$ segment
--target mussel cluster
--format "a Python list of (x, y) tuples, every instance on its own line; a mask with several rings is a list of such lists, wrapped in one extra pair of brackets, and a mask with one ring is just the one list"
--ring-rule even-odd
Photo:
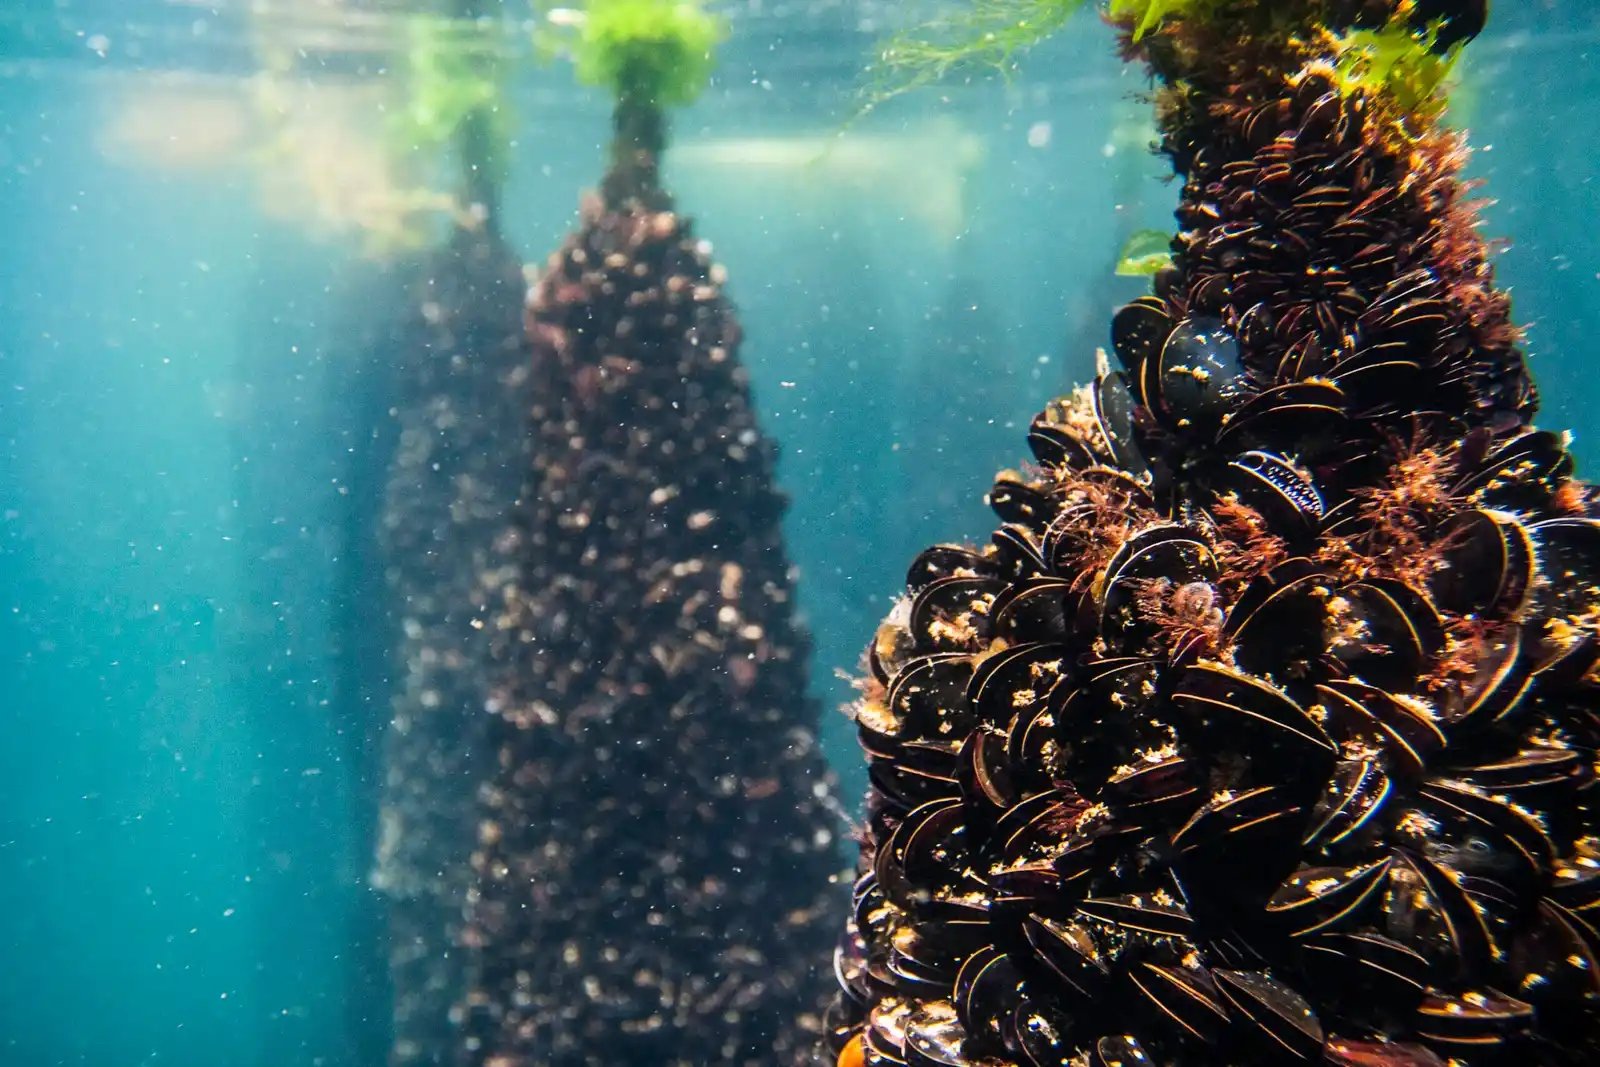
[(1187, 174), (1173, 269), (1113, 320), (1117, 370), (1104, 361), (1093, 386), (1049, 406), (1031, 426), (1032, 474), (1003, 473), (988, 497), (1001, 523), (987, 547), (934, 546), (913, 562), (903, 599), (872, 641), (856, 718), (872, 781), (853, 916), (834, 956), (841, 991), (829, 1019), (837, 1063), (927, 1067), (1323, 1064), (1357, 1067), (1590, 1062), (1600, 1050), (1600, 505), (1574, 473), (1564, 437), (1531, 426), (1535, 399), (1508, 315), (1460, 197), (1456, 143), (1436, 131), (1400, 150), (1373, 123), (1377, 104), (1341, 88), (1315, 58), (1266, 95), (1243, 93), (1204, 109), (1206, 126), (1168, 130)]
[(938, 545), (912, 564), (907, 599), (871, 644), (869, 692), (857, 715), (872, 780), (868, 861), (856, 886), (854, 918), (836, 956), (843, 994), (834, 1012), (835, 1034), (875, 1065), (1319, 1063), (1351, 1065), (1570, 1061), (1595, 1053), (1600, 924), (1600, 825), (1594, 812), (1596, 663), (1600, 663), (1600, 526), (1567, 479), (1571, 464), (1558, 437), (1530, 429), (1499, 440), (1479, 434), (1396, 464), (1397, 481), (1320, 514), (1316, 484), (1302, 474), (1287, 492), (1242, 459), (1237, 478), (1171, 507), (1115, 462), (1111, 427), (1062, 404), (1041, 415), (1030, 437), (1043, 474), (1000, 479), (990, 499), (1003, 524), (985, 550)]
[[(1283, 436), (1259, 425), (1261, 419), (1288, 418), (1296, 447), (1354, 464), (1398, 425), (1437, 414), (1502, 429), (1530, 418), (1535, 403), (1504, 293), (1494, 287), (1484, 244), (1473, 234), (1474, 218), (1460, 202), (1459, 147), (1441, 133), (1402, 159), (1382, 142), (1368, 97), (1340, 92), (1322, 65), (1311, 65), (1269, 101), (1240, 105), (1190, 154), (1172, 268), (1157, 279), (1156, 293), (1122, 309), (1112, 336), (1154, 451), (1148, 458), (1159, 481), (1249, 438)], [(1125, 455), (1132, 469), (1141, 469), (1143, 457)]]
[(824, 1005), (823, 967), (846, 902), (837, 881), (838, 803), (815, 734), (819, 712), (807, 694), (806, 639), (795, 620), (792, 577), (779, 530), (784, 501), (774, 485), (775, 447), (758, 426), (737, 347), (740, 331), (707, 247), (670, 211), (595, 202), (528, 297), (532, 450), (516, 518), (481, 579), (480, 601), (498, 685), (487, 699), (495, 769), (482, 796), (465, 935), (472, 974), (462, 1013), (464, 1065), (767, 1065), (800, 1062), (815, 1046)]
[(494, 231), (462, 231), (416, 267), (409, 289), (409, 315), (383, 339), (382, 359), (395, 365), (394, 440), (379, 532), (393, 631), (395, 682), (383, 752), (382, 807), (373, 883), (388, 899), (389, 950), (394, 1006), (390, 1062), (393, 1066), (453, 1063), (457, 1035), (448, 1017), (462, 990), (461, 916), (472, 877), (470, 855), (477, 818), (476, 791), (488, 769), (482, 729), (489, 663), (484, 633), (476, 627), (478, 578), (487, 564), (521, 487), (523, 463), (518, 452), (529, 402), (520, 310), (525, 287), (519, 258)]

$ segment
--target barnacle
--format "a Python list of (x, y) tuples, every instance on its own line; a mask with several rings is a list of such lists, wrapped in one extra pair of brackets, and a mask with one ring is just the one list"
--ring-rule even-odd
[(1471, 36), (1473, 5), (1219, 2), (1124, 30), (1165, 83), (1164, 146), (1185, 179), (1172, 265), (1111, 324), (1118, 369), (1102, 365), (1083, 402), (1052, 403), (1028, 431), (1038, 474), (1003, 473), (988, 498), (1000, 522), (988, 545), (931, 547), (908, 570), (906, 607), (883, 626), (865, 661), (876, 702), (856, 716), (871, 783), (854, 913), (835, 954), (841, 990), (829, 1022), (840, 1063), (1001, 1066), (1584, 1063), (1600, 1051), (1600, 812), (1595, 811), (1600, 647), (1600, 519), (1559, 435), (1532, 427), (1536, 396), (1461, 190), (1459, 142), (1381, 87), (1339, 85), (1327, 44), (1342, 32), (1398, 20)]

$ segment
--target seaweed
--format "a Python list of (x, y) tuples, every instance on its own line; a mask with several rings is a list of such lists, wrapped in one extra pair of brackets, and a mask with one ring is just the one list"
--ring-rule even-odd
[(1337, 84), (1346, 95), (1363, 94), (1387, 101), (1404, 113), (1429, 121), (1437, 118), (1447, 105), (1446, 91), (1464, 47), (1459, 42), (1441, 55), (1437, 49), (1439, 40), (1437, 26), (1419, 30), (1397, 19), (1377, 29), (1351, 29), (1335, 37)]
[(619, 99), (633, 99), (659, 107), (681, 106), (693, 102), (705, 88), (714, 66), (714, 51), (728, 33), (724, 20), (706, 11), (700, 0), (589, 0), (572, 49), (577, 76), (583, 83), (608, 89)]
[(1172, 263), (1171, 236), (1163, 230), (1145, 229), (1131, 235), (1119, 253), (1115, 274), (1126, 276), (1152, 276)]
[(1218, 7), (1221, 0), (1111, 0), (1108, 13), (1112, 19), (1124, 21), (1130, 25), (1133, 38), (1137, 41), (1160, 26), (1166, 19), (1204, 17)]
[(422, 13), (404, 19), (403, 46), (399, 51), (403, 96), (389, 117), (389, 130), (399, 152), (432, 155), (455, 145), (465, 128), (474, 123), (483, 123), (482, 142), (474, 151), (474, 166), (484, 168), (487, 178), (498, 184), (506, 179), (506, 144), (509, 139), (510, 121), (496, 42), (477, 20)]
[(870, 109), (907, 92), (935, 83), (963, 70), (985, 70), (1006, 74), (1012, 69), (1018, 56), (1061, 30), (1086, 0), (975, 0), (954, 15), (901, 32), (880, 45), (876, 62), (869, 68), (863, 110)]

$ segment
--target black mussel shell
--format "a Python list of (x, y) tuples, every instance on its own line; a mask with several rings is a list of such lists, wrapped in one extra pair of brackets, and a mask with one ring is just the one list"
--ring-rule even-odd
[(1092, 484), (1105, 491), (1108, 499), (1120, 499), (1126, 502), (1125, 507), (1155, 508), (1155, 500), (1146, 481), (1127, 470), (1112, 466), (1098, 465), (1081, 473), (1080, 482)]
[(1389, 859), (1384, 859), (1353, 867), (1306, 867), (1297, 871), (1274, 892), (1266, 907), (1267, 915), (1294, 937), (1301, 938), (1329, 930), (1342, 930), (1363, 917), (1379, 899), (1386, 882)]
[(1526, 705), (1536, 676), (1529, 670), (1523, 652), (1522, 630), (1512, 626), (1483, 640), (1480, 660), (1470, 684), (1462, 695), (1459, 706), (1450, 707), (1445, 716), (1446, 727), (1452, 736), (1465, 735), (1487, 727), (1501, 725), (1517, 717)]
[(924, 803), (909, 813), (884, 843), (875, 858), (874, 869), (878, 884), (889, 901), (905, 909), (915, 908), (926, 896), (926, 889), (920, 879), (925, 876), (932, 878), (934, 885), (953, 885), (959, 877), (954, 851), (947, 849), (949, 837), (962, 827), (963, 814), (960, 800), (940, 799)]
[(1146, 404), (1161, 413), (1182, 429), (1196, 424), (1215, 425), (1243, 402), (1250, 388), (1239, 342), (1220, 319), (1207, 316), (1191, 316), (1178, 323), (1163, 343), (1156, 365), (1142, 370), (1141, 382)]
[(1532, 653), (1538, 660), (1531, 669), (1533, 688), (1546, 691), (1555, 691), (1592, 688), (1596, 675), (1600, 670), (1600, 641), (1595, 634), (1583, 631), (1563, 635), (1547, 629), (1533, 646)]
[(962, 1050), (966, 1035), (953, 1006), (946, 1001), (935, 1000), (923, 1003), (912, 1012), (905, 1024), (904, 1055), (908, 1067), (965, 1067), (969, 1062)]
[(1130, 1035), (1118, 1035), (1100, 1038), (1095, 1045), (1091, 1062), (1093, 1067), (1154, 1067), (1155, 1062), (1139, 1041)]
[(1113, 372), (1097, 378), (1091, 392), (1093, 411), (1108, 453), (1121, 469), (1137, 477), (1148, 474), (1150, 467), (1137, 439), (1134, 416), (1136, 401), (1121, 373)]
[(1175, 869), (1191, 903), (1226, 909), (1251, 908), (1270, 894), (1292, 868), (1297, 854), (1293, 848), (1303, 833), (1306, 809), (1286, 787), (1262, 786), (1248, 791), (1217, 793), (1171, 836)]
[(980, 716), (991, 724), (1007, 723), (1014, 714), (1043, 704), (1056, 686), (1067, 680), (1071, 656), (1071, 650), (1053, 643), (1038, 642), (1012, 646), (984, 657), (978, 662), (968, 685), (967, 699), (977, 706)]
[(995, 598), (1005, 587), (1003, 581), (987, 578), (969, 578), (956, 576), (937, 580), (924, 587), (912, 599), (909, 630), (919, 649), (954, 652), (977, 646), (987, 641), (990, 632), (988, 612)]
[(1003, 522), (1016, 524), (1042, 533), (1052, 517), (1055, 509), (1050, 497), (1044, 490), (1022, 481), (1014, 473), (1003, 473), (996, 481), (990, 491), (988, 499), (989, 506)]
[(1026, 998), (1016, 1006), (1010, 1025), (1008, 1046), (1019, 1059), (1022, 1067), (1070, 1067), (1074, 1060), (1074, 1051), (1069, 1038), (1072, 1021), (1046, 1002)]
[(1581, 518), (1560, 518), (1537, 523), (1528, 529), (1535, 548), (1541, 582), (1534, 598), (1536, 615), (1541, 619), (1580, 614), (1594, 604), (1594, 589), (1600, 581), (1600, 520)]
[(1048, 705), (1019, 712), (1008, 725), (1006, 736), (1006, 760), (1013, 773), (1012, 782), (1023, 798), (1049, 791), (1059, 773), (1063, 753), (1061, 725), (1064, 717), (1062, 713), (1072, 700), (1073, 694), (1058, 690)]
[(854, 1004), (863, 1007), (869, 1004), (870, 990), (867, 983), (867, 946), (853, 924), (841, 936), (834, 951), (834, 974), (841, 993)]
[(1185, 820), (1200, 803), (1199, 777), (1191, 761), (1179, 755), (1142, 760), (1135, 765), (1118, 769), (1108, 780), (1099, 795), (1100, 799), (1110, 805), (1130, 822), (1146, 826), (1164, 825)]
[(1460, 614), (1473, 614), (1495, 618), (1519, 616), (1535, 578), (1535, 547), (1528, 529), (1511, 514), (1475, 508), (1458, 516), (1443, 533), (1442, 542), (1446, 547), (1430, 582), (1430, 591), (1439, 607)]
[(1237, 600), (1225, 621), (1225, 633), (1233, 640), (1236, 664), (1246, 671), (1264, 675), (1303, 678), (1327, 650), (1326, 621), (1328, 613), (1329, 579), (1307, 559), (1292, 559), (1250, 582)]
[(1535, 892), (1547, 883), (1556, 861), (1555, 845), (1545, 827), (1531, 814), (1462, 782), (1434, 778), (1420, 788), (1418, 808), (1428, 816), (1434, 828), (1425, 842), (1417, 846), (1425, 855), (1460, 874), (1488, 878), (1514, 891)]
[(880, 1005), (870, 1013), (863, 1035), (863, 1049), (866, 1054), (865, 1062), (874, 1066), (903, 1067), (906, 1062), (904, 1056), (904, 1027), (912, 1009), (909, 1003), (904, 1002)]
[(1005, 867), (1018, 866), (1047, 855), (1050, 845), (1065, 832), (1088, 805), (1082, 798), (1069, 788), (1048, 790), (1028, 797), (1006, 811), (997, 821), (987, 843), (988, 854), (986, 858), (994, 865)]
[(1465, 981), (1482, 973), (1497, 949), (1482, 907), (1463, 888), (1460, 881), (1427, 857), (1404, 849), (1395, 851), (1395, 862), (1389, 867), (1390, 884), (1384, 901), (1386, 933), (1429, 959), (1433, 965)]
[[(940, 998), (950, 995), (961, 958), (932, 945), (911, 926), (903, 926), (895, 931), (886, 967), (895, 989), (902, 994), (924, 998)], [(974, 934), (974, 940), (982, 941), (981, 931)]]
[(1301, 540), (1315, 533), (1323, 520), (1325, 509), (1323, 496), (1309, 474), (1281, 456), (1264, 451), (1247, 451), (1228, 463), (1224, 486), (1238, 493), (1241, 500), (1261, 513), (1271, 530), (1291, 541)]
[(1002, 573), (1008, 580), (1037, 576), (1047, 569), (1042, 547), (1043, 531), (1028, 526), (1008, 523), (997, 530), (991, 538)]
[(1529, 1028), (1533, 1020), (1534, 1010), (1531, 1004), (1491, 989), (1458, 994), (1429, 992), (1417, 1008), (1416, 1030), (1422, 1037), (1449, 1052), (1467, 1055), (1482, 1054), (1486, 1049), (1505, 1042)]
[(997, 573), (994, 562), (982, 553), (965, 546), (942, 544), (930, 547), (917, 556), (907, 573), (906, 585), (909, 592), (915, 593), (937, 580), (953, 577), (994, 577)]
[(1265, 974), (1221, 969), (1212, 972), (1216, 984), (1236, 1014), (1246, 1022), (1245, 1030), (1257, 1044), (1290, 1061), (1314, 1061), (1320, 1057), (1324, 1042), (1323, 1028), (1311, 1006), (1293, 990)]
[(1098, 461), (1091, 447), (1067, 427), (1046, 421), (1042, 413), (1031, 424), (1028, 439), (1030, 449), (1039, 463), (1048, 467), (1079, 469), (1089, 466)]
[(1453, 494), (1469, 499), (1478, 506), (1510, 511), (1543, 507), (1573, 472), (1574, 462), (1561, 435), (1549, 431), (1527, 430), (1493, 448), (1485, 457), (1470, 466), (1453, 488)]
[(1471, 40), (1480, 34), (1485, 27), (1489, 11), (1489, 0), (1415, 0), (1409, 16), (1411, 25), (1420, 31), (1436, 27), (1436, 34), (1432, 42), (1432, 49), (1439, 54), (1446, 54), (1457, 45)]
[(1302, 966), (1319, 988), (1345, 991), (1349, 1000), (1377, 1005), (1380, 1013), (1410, 1012), (1424, 995), (1429, 972), (1429, 962), (1423, 955), (1401, 943), (1378, 934), (1359, 932), (1322, 932), (1305, 939), (1302, 946)]
[(864, 937), (875, 936), (883, 931), (888, 913), (884, 896), (878, 885), (876, 876), (870, 869), (857, 879), (852, 889), (852, 910), (851, 917), (854, 929)]
[(1140, 594), (1152, 582), (1162, 582), (1169, 591), (1194, 583), (1210, 584), (1218, 580), (1219, 566), (1208, 544), (1196, 533), (1180, 525), (1163, 525), (1142, 530), (1127, 540), (1107, 565), (1101, 595), (1102, 632), (1111, 640), (1129, 638), (1148, 629), (1140, 613)]
[(1250, 397), (1229, 414), (1217, 439), (1217, 446), (1226, 451), (1236, 448), (1255, 447), (1271, 448), (1281, 444), (1314, 442), (1326, 439), (1344, 423), (1346, 402), (1343, 391), (1329, 381), (1294, 381), (1265, 390)]
[(1303, 78), (1295, 88), (1295, 101), (1302, 113), (1300, 133), (1308, 140), (1321, 140), (1331, 133), (1341, 112), (1340, 96), (1326, 77), (1319, 70)]
[(1340, 592), (1346, 609), (1338, 621), (1342, 632), (1351, 635), (1350, 639), (1335, 643), (1330, 651), (1363, 678), (1399, 691), (1410, 691), (1427, 663), (1438, 653), (1444, 642), (1444, 625), (1433, 605), (1422, 595), (1399, 581), (1374, 578), (1348, 586)]
[(1077, 606), (1084, 595), (1082, 591), (1075, 590), (1072, 581), (1057, 577), (1033, 577), (1011, 583), (994, 601), (989, 611), (993, 633), (1009, 640), (1022, 635), (1053, 640), (1064, 640), (1071, 632), (1079, 612)]
[(1030, 914), (1022, 921), (1022, 933), (1034, 959), (1029, 968), (1046, 977), (1057, 995), (1085, 1007), (1104, 996), (1109, 987), (1110, 975), (1099, 948), (1090, 932), (1082, 924), (1071, 921), (1058, 921), (1042, 915)]
[(1262, 680), (1219, 665), (1196, 665), (1183, 673), (1170, 697), (1173, 706), (1185, 716), (1179, 730), (1200, 753), (1217, 747), (1254, 752), (1259, 759), (1270, 755), (1299, 760), (1301, 766), (1330, 771), (1337, 749), (1324, 728), (1287, 694)]
[[(1092, 658), (1083, 662), (1084, 695), (1119, 708), (1136, 708), (1146, 703), (1145, 697), (1152, 693), (1160, 673), (1158, 661), (1142, 656), (1135, 656)], [(1093, 722), (1099, 715), (1082, 715), (1082, 705), (1090, 701), (1078, 701), (1078, 707), (1063, 707), (1063, 722), (1071, 721), (1068, 712), (1079, 711), (1078, 718)]]
[(887, 686), (893, 676), (916, 651), (915, 641), (907, 627), (892, 620), (887, 620), (879, 626), (868, 648), (867, 657), (869, 668), (877, 681)]
[(1230, 1023), (1231, 1015), (1226, 1002), (1206, 973), (1198, 969), (1140, 961), (1128, 971), (1128, 981), (1153, 1009), (1149, 1014), (1157, 1023), (1171, 1029), (1177, 1037), (1210, 1045), (1217, 1043)]
[(1141, 365), (1159, 353), (1173, 326), (1162, 301), (1152, 297), (1142, 297), (1121, 308), (1113, 317), (1111, 331), (1112, 346), (1122, 366), (1129, 374), (1137, 376)]
[(1080, 914), (1123, 929), (1172, 938), (1190, 938), (1194, 932), (1194, 922), (1183, 905), (1174, 895), (1147, 892), (1113, 897), (1088, 898), (1078, 902), (1077, 909)]
[(1510, 954), (1511, 973), (1523, 976), (1516, 988), (1535, 1002), (1558, 1000), (1578, 1001), (1600, 997), (1600, 933), (1593, 923), (1551, 900), (1539, 902), (1537, 915), (1528, 933), (1513, 945)]
[(958, 1017), (969, 1037), (983, 1044), (998, 1047), (1002, 1044), (1002, 1022), (1008, 1018), (1021, 992), (1022, 977), (1005, 953), (992, 946), (986, 946), (973, 953), (962, 965), (955, 984), (955, 1005)]
[(948, 737), (958, 739), (965, 736), (976, 724), (976, 712), (966, 699), (965, 692), (975, 669), (971, 657), (956, 653), (935, 653), (910, 661), (894, 678), (886, 694), (886, 704), (898, 728), (898, 735), (916, 738)]
[(1379, 818), (1394, 792), (1394, 780), (1377, 760), (1340, 760), (1314, 810), (1304, 844), (1318, 844), (1327, 850), (1336, 850), (1350, 842), (1360, 842), (1379, 826)]
[(1520, 802), (1531, 797), (1540, 806), (1558, 806), (1557, 796), (1569, 800), (1576, 791), (1594, 781), (1595, 769), (1577, 752), (1569, 748), (1540, 747), (1525, 749), (1512, 755), (1463, 769), (1458, 773), (1462, 781), (1492, 795), (1505, 795)]
[(979, 728), (973, 731), (963, 744), (958, 757), (957, 778), (963, 798), (983, 817), (992, 819), (1018, 802), (1020, 795), (1014, 782), (1006, 756), (1007, 738), (1003, 735)]
[(1352, 680), (1337, 680), (1317, 687), (1326, 715), (1326, 726), (1345, 745), (1380, 754), (1384, 765), (1391, 775), (1414, 780), (1420, 776), (1436, 754), (1445, 747), (1446, 739), (1441, 729), (1422, 707), (1399, 699), (1386, 690)]
[(874, 758), (869, 765), (868, 776), (872, 785), (881, 792), (885, 801), (893, 803), (893, 809), (886, 808), (884, 814), (901, 815), (922, 803), (950, 796), (956, 791), (957, 786), (953, 778), (947, 779), (918, 770), (896, 760)]
[(1372, 416), (1395, 411), (1397, 398), (1415, 395), (1416, 383), (1422, 372), (1421, 364), (1412, 354), (1412, 345), (1403, 341), (1388, 341), (1367, 346), (1336, 362), (1330, 372), (1331, 378), (1348, 398), (1349, 410), (1353, 415)]
[[(1315, 333), (1306, 333), (1286, 347), (1276, 370), (1275, 380), (1286, 383), (1298, 382), (1324, 377), (1332, 365), (1332, 358), (1327, 348)], [(1350, 403), (1347, 397), (1343, 406), (1348, 410)]]
[(1550, 898), (1566, 907), (1600, 919), (1596, 911), (1600, 906), (1600, 860), (1591, 856), (1572, 861), (1563, 861), (1555, 872), (1549, 892)]
[(1409, 1043), (1364, 1041), (1331, 1036), (1324, 1051), (1324, 1062), (1330, 1067), (1447, 1067), (1447, 1063), (1435, 1053), (1423, 1046)]

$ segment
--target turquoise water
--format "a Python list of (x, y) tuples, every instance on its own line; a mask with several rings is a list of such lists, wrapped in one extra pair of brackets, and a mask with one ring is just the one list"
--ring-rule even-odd
[[(247, 78), (254, 72), (247, 4), (9, 1), (0, 16), (0, 655), (7, 743), (0, 745), (0, 1065), (357, 1065), (382, 1063), (387, 1023), (378, 898), (369, 888), (377, 742), (386, 719), (387, 667), (370, 608), (379, 596), (367, 539), (381, 477), (387, 375), (358, 356), (354, 338), (383, 312), (384, 274), (347, 234), (329, 233), (272, 204), (252, 140)], [(1014, 82), (934, 89), (897, 101), (836, 139), (860, 65), (887, 11), (850, 4), (725, 5), (735, 23), (712, 93), (678, 118), (668, 182), (728, 267), (766, 428), (783, 445), (789, 540), (815, 645), (814, 688), (830, 707), (847, 699), (857, 655), (918, 547), (986, 530), (981, 496), (995, 470), (1021, 459), (1026, 422), (1051, 394), (1087, 376), (1110, 309), (1141, 286), (1110, 275), (1118, 246), (1135, 228), (1165, 225), (1174, 193), (1141, 145), (1140, 82), (1114, 62), (1108, 33), (1090, 22), (1031, 56)], [(1592, 324), (1600, 313), (1595, 137), (1600, 128), (1600, 16), (1584, 0), (1497, 5), (1492, 31), (1472, 47), (1461, 105), (1477, 146), (1490, 232), (1511, 240), (1498, 269), (1512, 288), (1546, 398), (1542, 424), (1574, 428), (1578, 454), (1592, 464)], [(578, 192), (598, 176), (607, 105), (554, 69), (521, 76), (511, 90), (520, 123), (505, 200), (508, 236), (536, 264), (572, 223)], [(381, 64), (368, 36), (320, 21), (311, 84), (358, 85)], [(825, 733), (851, 797), (862, 785), (847, 721), (830, 712)]]

